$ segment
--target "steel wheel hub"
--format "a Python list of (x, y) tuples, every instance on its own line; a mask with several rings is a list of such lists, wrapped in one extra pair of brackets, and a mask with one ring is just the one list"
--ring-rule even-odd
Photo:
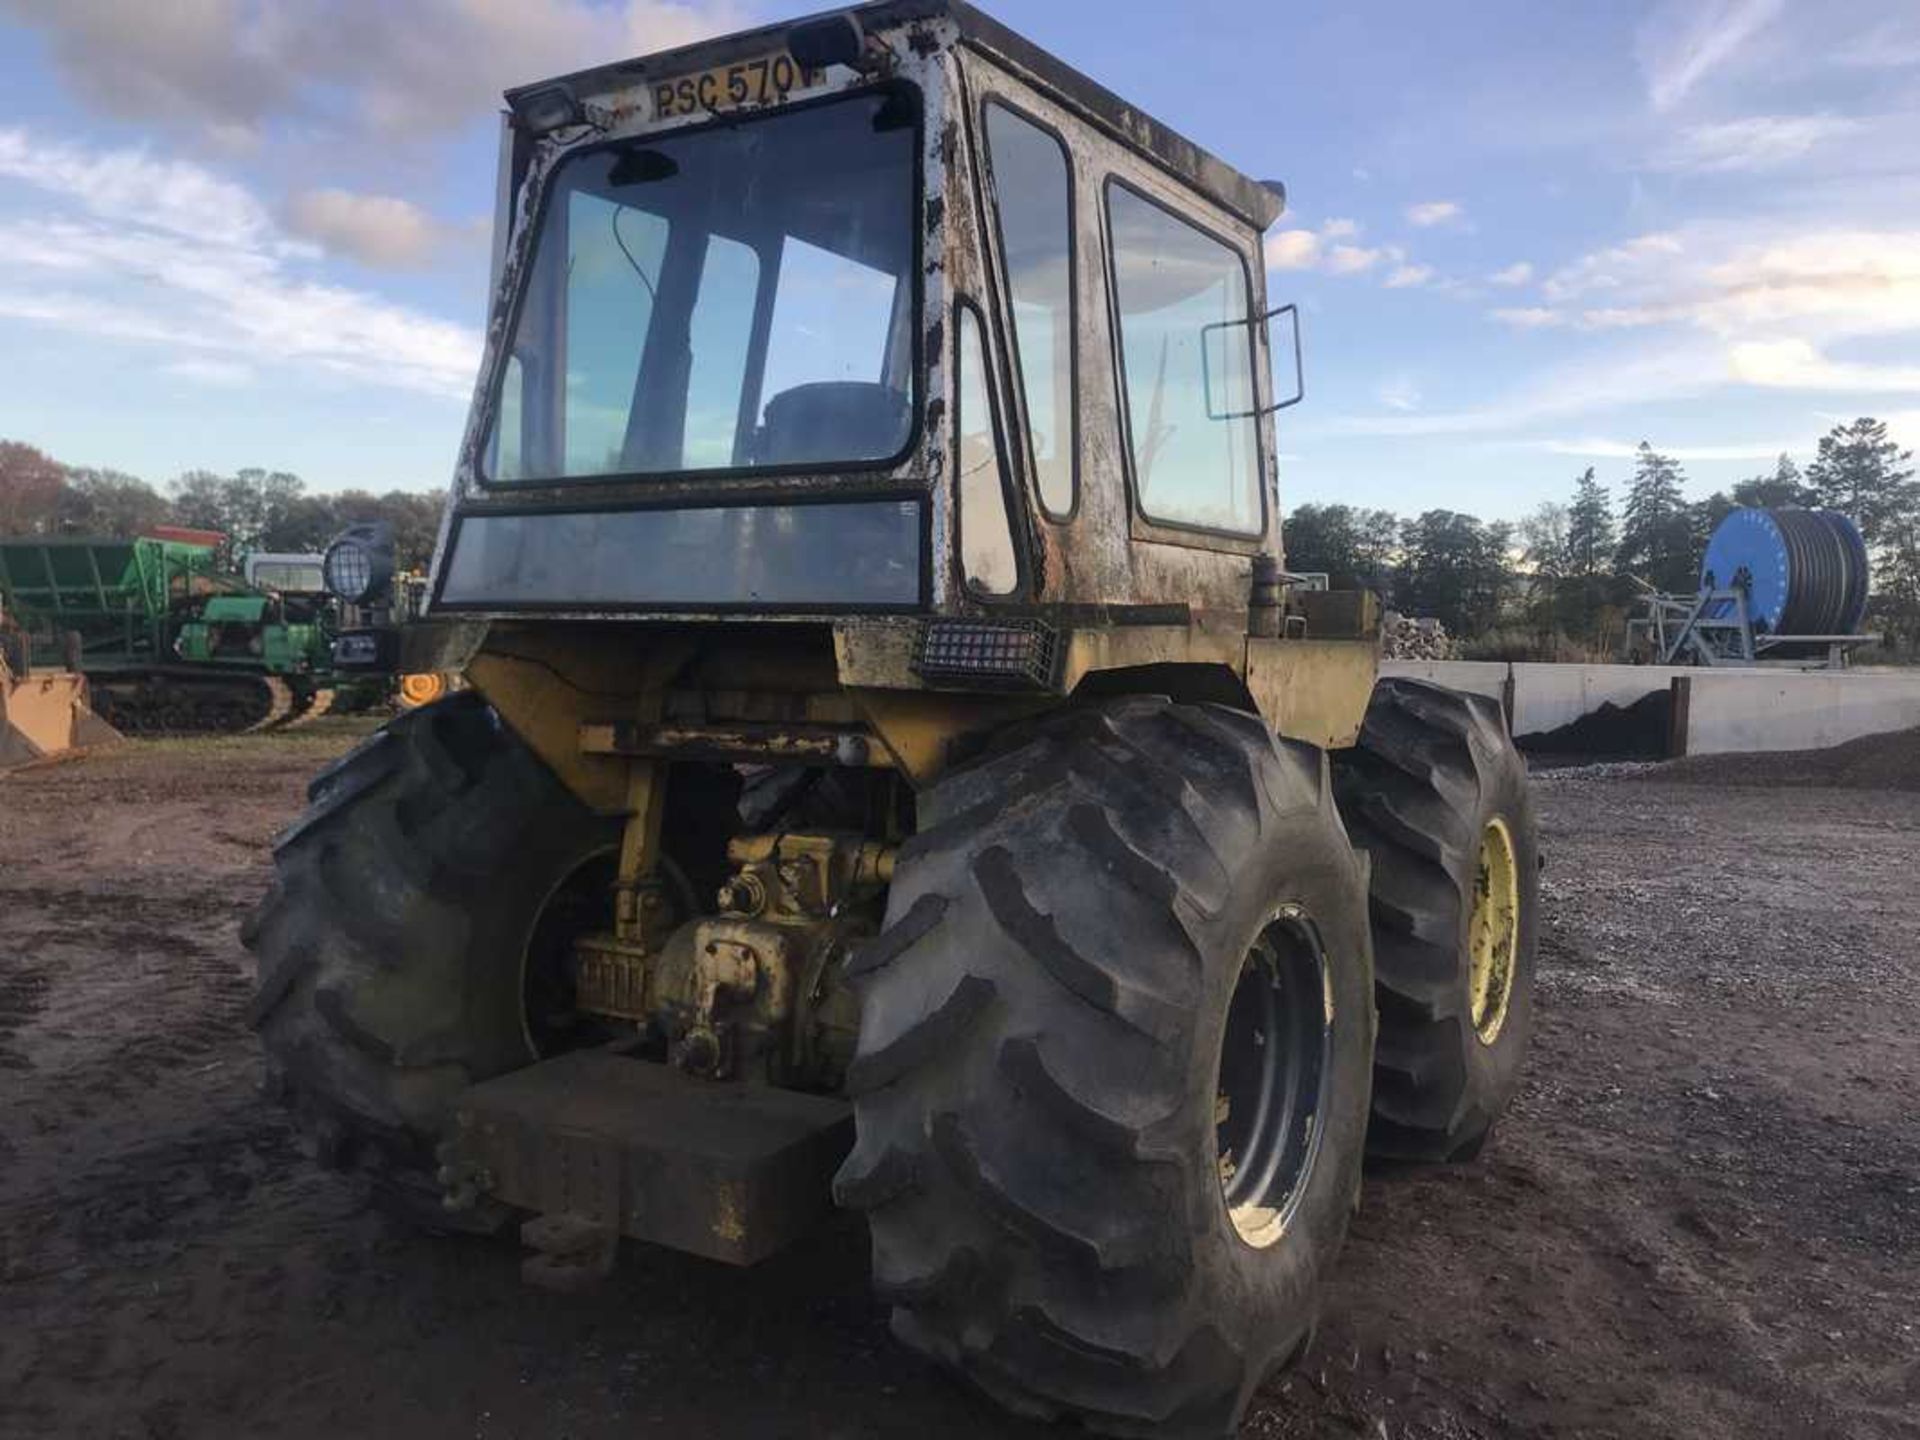
[(1287, 907), (1262, 933), (1247, 956), (1229, 1006), (1216, 1083), (1216, 1129), (1220, 1181), (1229, 1216), (1243, 1242), (1262, 1249), (1280, 1239), (1305, 1189), (1321, 1141), (1323, 1092), (1331, 1053), (1333, 1005), (1327, 959), (1317, 932), (1298, 907)]
[(1482, 834), (1476, 871), (1473, 907), (1468, 926), (1471, 1016), (1474, 1029), (1482, 1043), (1491, 1045), (1498, 1037), (1508, 1016), (1519, 944), (1519, 897), (1518, 868), (1511, 831), (1503, 819), (1496, 817), (1487, 822)]

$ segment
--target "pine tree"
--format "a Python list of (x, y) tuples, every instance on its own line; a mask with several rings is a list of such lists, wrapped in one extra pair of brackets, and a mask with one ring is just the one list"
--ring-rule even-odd
[(1617, 540), (1610, 497), (1606, 488), (1597, 481), (1594, 469), (1590, 466), (1577, 480), (1573, 499), (1567, 511), (1567, 537), (1570, 573), (1584, 579), (1596, 578), (1610, 571)]
[(1805, 476), (1813, 501), (1822, 508), (1838, 510), (1854, 520), (1869, 546), (1879, 547), (1902, 518), (1920, 511), (1920, 490), (1911, 467), (1912, 455), (1890, 438), (1884, 422), (1864, 416), (1847, 425), (1837, 425), (1819, 441), (1817, 456)]
[(1614, 553), (1617, 547), (1617, 532), (1609, 491), (1598, 480), (1591, 466), (1577, 479), (1572, 501), (1567, 510), (1567, 568), (1574, 615), (1567, 626), (1571, 632), (1584, 636), (1590, 643), (1597, 643), (1604, 625), (1603, 608), (1609, 603), (1615, 583), (1612, 577)]
[(1616, 557), (1617, 568), (1640, 577), (1667, 593), (1688, 593), (1696, 588), (1697, 573), (1694, 526), (1682, 489), (1683, 475), (1677, 463), (1642, 442), (1638, 450), (1635, 476), (1629, 488)]
[(1762, 508), (1805, 507), (1814, 503), (1816, 497), (1806, 484), (1802, 473), (1790, 456), (1783, 453), (1778, 457), (1773, 474), (1752, 477), (1735, 485), (1732, 492), (1732, 502), (1737, 505)]
[(1920, 519), (1908, 514), (1892, 522), (1884, 539), (1882, 557), (1877, 570), (1872, 625), (1880, 630), (1889, 649), (1911, 651), (1920, 647)]

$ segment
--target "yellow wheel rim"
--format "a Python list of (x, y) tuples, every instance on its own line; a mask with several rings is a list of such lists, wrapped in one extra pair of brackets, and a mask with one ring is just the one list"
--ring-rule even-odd
[(1505, 821), (1495, 816), (1483, 829), (1478, 858), (1473, 909), (1469, 923), (1471, 1018), (1481, 1043), (1491, 1045), (1498, 1037), (1507, 1019), (1519, 946), (1519, 876), (1512, 835)]
[(441, 698), (447, 691), (446, 677), (436, 672), (405, 674), (401, 679), (399, 688), (401, 702), (408, 708), (416, 708)]

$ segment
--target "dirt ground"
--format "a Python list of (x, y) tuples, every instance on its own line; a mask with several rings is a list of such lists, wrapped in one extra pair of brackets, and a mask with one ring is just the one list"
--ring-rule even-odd
[[(1538, 785), (1548, 857), (1538, 1030), (1525, 1092), (1481, 1160), (1467, 1166), (1373, 1174), (1308, 1364), (1266, 1391), (1245, 1427), (1252, 1437), (1920, 1436), (1920, 793), (1805, 783), (1742, 789), (1739, 765), (1701, 774), (1635, 767), (1544, 773)], [(365, 1209), (352, 1182), (307, 1164), (279, 1112), (257, 1097), (258, 1057), (242, 1018), (251, 980), (235, 927), (265, 880), (268, 838), (298, 810), (304, 778), (348, 739), (341, 730), (272, 738), (150, 743), (0, 778), (0, 1435), (10, 1437), (461, 1436), (981, 1437), (1051, 1434), (1009, 1421), (895, 1348), (865, 1290), (865, 1233), (852, 1218), (752, 1273), (635, 1247), (610, 1285), (581, 1298), (523, 1289), (510, 1246), (405, 1236)]]

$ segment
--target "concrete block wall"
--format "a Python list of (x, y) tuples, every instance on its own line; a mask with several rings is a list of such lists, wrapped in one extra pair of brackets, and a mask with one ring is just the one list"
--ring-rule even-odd
[(1712, 754), (1825, 748), (1868, 735), (1886, 733), (1920, 726), (1920, 674), (1749, 671), (1692, 669), (1674, 681), (1673, 747), (1676, 754)]
[(1552, 732), (1610, 703), (1623, 709), (1658, 691), (1673, 696), (1669, 751), (1677, 755), (1823, 748), (1862, 736), (1920, 726), (1920, 672), (1894, 670), (1826, 672), (1645, 666), (1446, 661), (1385, 661), (1380, 668), (1381, 676), (1412, 678), (1494, 698), (1507, 708), (1511, 730), (1519, 738)]

